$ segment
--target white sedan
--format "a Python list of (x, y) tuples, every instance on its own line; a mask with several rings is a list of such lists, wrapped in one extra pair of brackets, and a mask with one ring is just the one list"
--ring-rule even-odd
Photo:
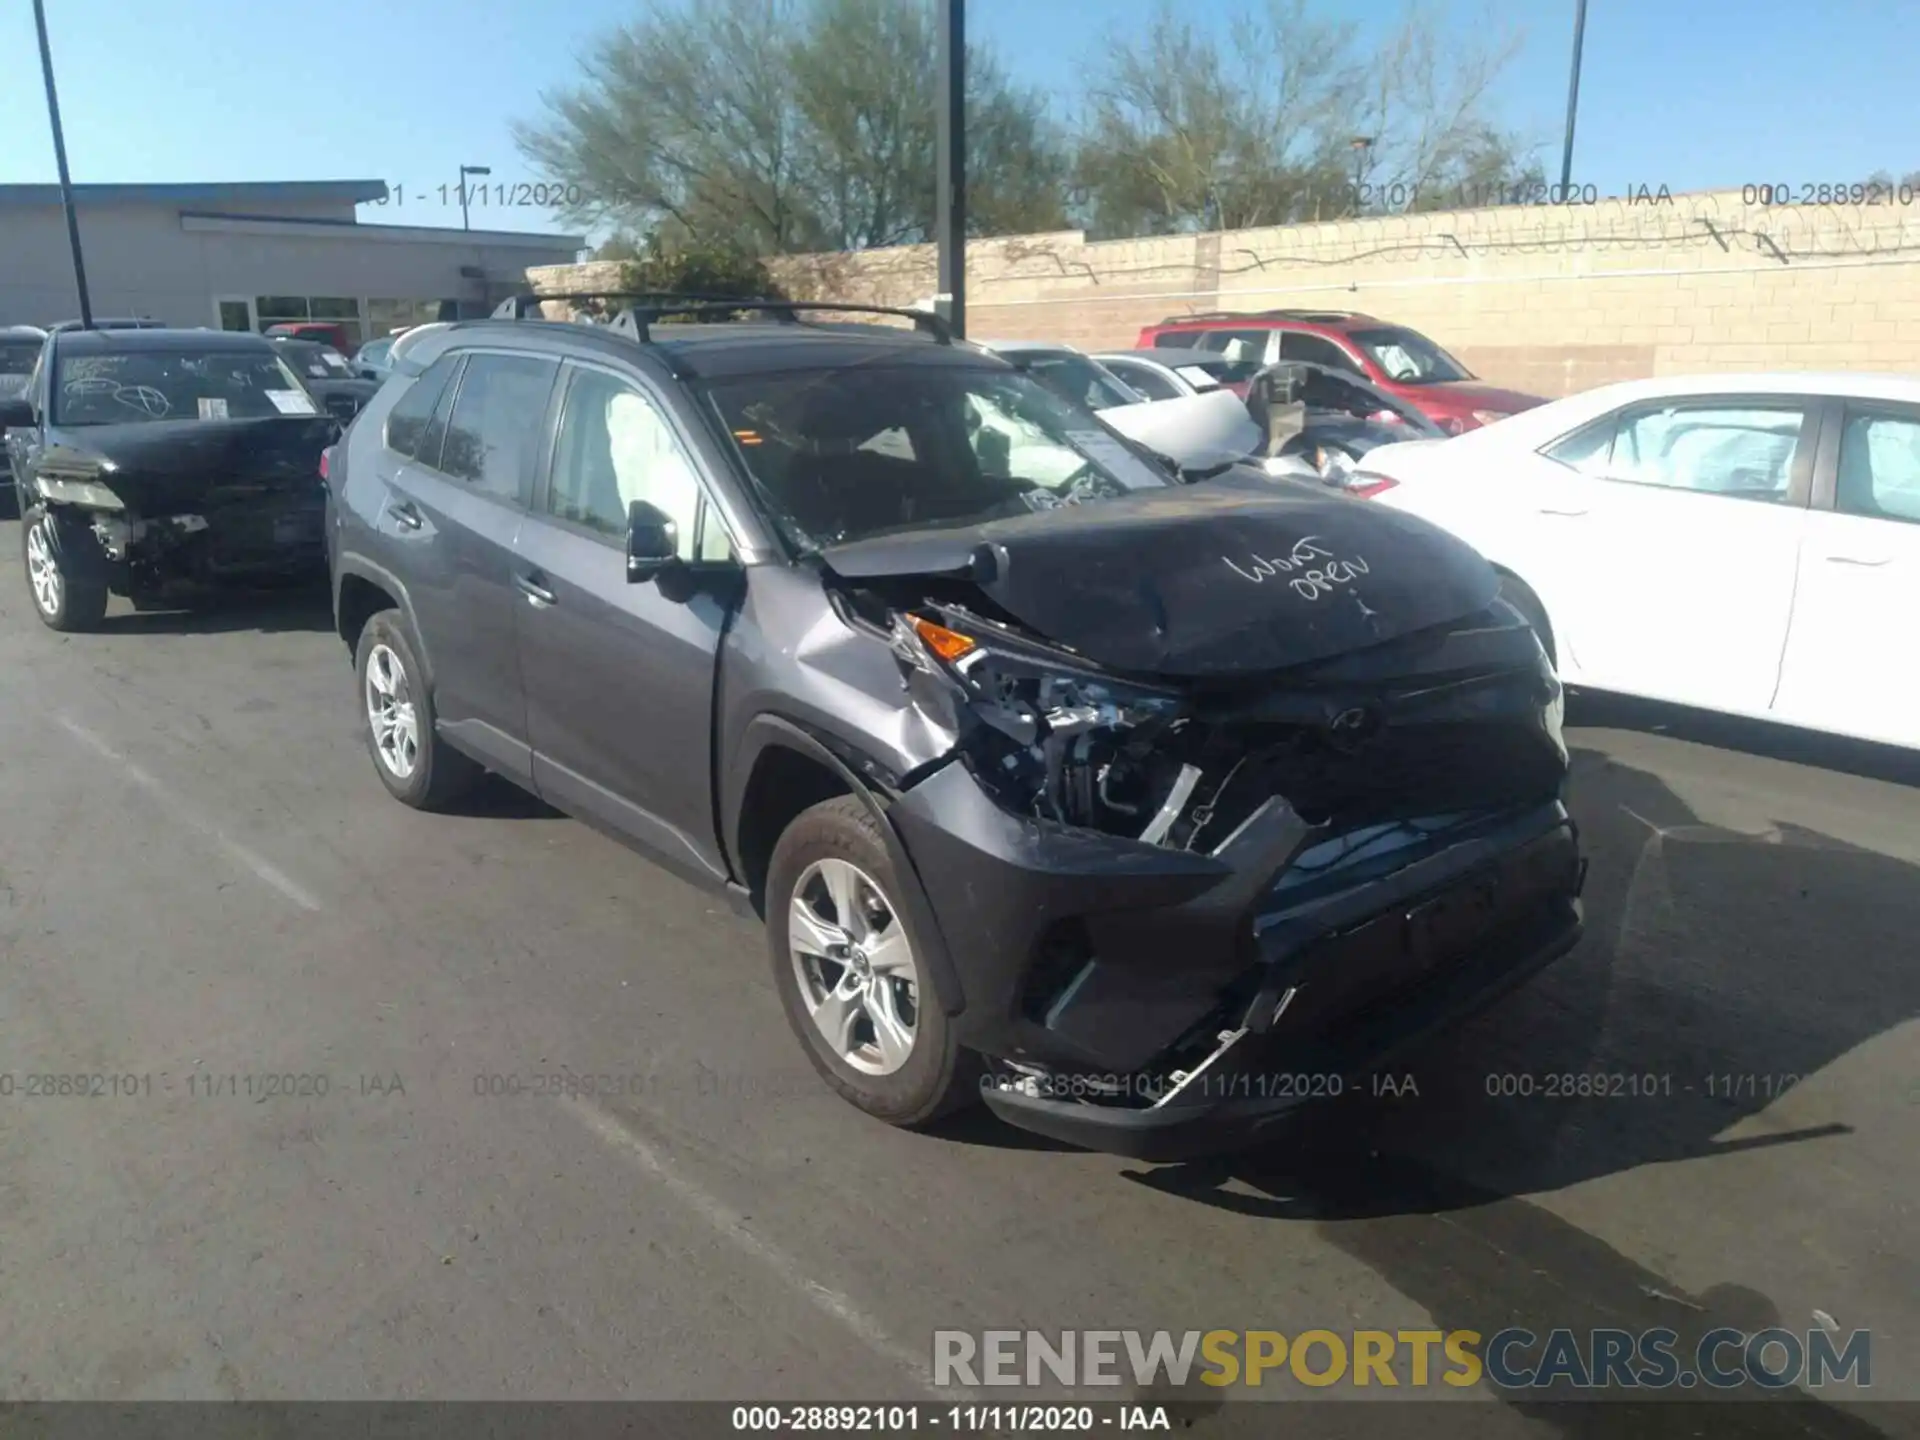
[(1920, 749), (1920, 662), (1898, 637), (1920, 608), (1920, 380), (1897, 376), (1781, 373), (1659, 378), (1606, 386), (1544, 405), (1457, 438), (1383, 446), (1367, 455), (1352, 491), (1440, 524), (1480, 550), (1505, 575), (1508, 598), (1532, 621), (1566, 682)]

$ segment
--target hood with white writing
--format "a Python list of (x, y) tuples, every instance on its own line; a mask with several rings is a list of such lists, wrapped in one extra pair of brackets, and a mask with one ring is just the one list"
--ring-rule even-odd
[(1116, 671), (1182, 677), (1231, 677), (1283, 670), (1401, 638), (1475, 613), (1491, 604), (1499, 589), (1495, 572), (1472, 548), (1426, 521), (1313, 484), (1273, 478), (1242, 468), (1206, 484), (1139, 491), (1120, 498), (976, 524), (891, 534), (827, 548), (819, 558), (844, 579), (946, 575), (971, 581), (997, 605), (1041, 636)]

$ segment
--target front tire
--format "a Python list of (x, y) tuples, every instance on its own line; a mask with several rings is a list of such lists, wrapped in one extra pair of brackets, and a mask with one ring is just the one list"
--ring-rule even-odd
[(978, 1062), (960, 1047), (930, 982), (924, 954), (900, 901), (902, 887), (871, 810), (856, 796), (842, 796), (804, 810), (785, 830), (773, 849), (765, 889), (768, 940), (775, 982), (791, 1027), (817, 1072), (840, 1096), (877, 1119), (905, 1128), (926, 1126), (978, 1099)]
[(362, 716), (376, 772), (389, 792), (403, 803), (421, 810), (443, 809), (469, 791), (484, 773), (480, 765), (454, 749), (435, 731), (432, 697), (421, 665), (407, 636), (401, 611), (391, 609), (374, 614), (361, 631), (355, 653)]
[(22, 517), (22, 553), (35, 612), (47, 627), (67, 634), (99, 629), (108, 607), (109, 589), (105, 571), (105, 558), (91, 532), (68, 517), (37, 504)]

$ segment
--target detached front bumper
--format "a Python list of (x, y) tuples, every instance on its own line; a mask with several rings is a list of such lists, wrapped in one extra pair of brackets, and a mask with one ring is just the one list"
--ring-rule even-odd
[(1403, 1046), (1479, 1010), (1574, 946), (1581, 932), (1579, 894), (1584, 876), (1574, 824), (1559, 801), (1452, 822), (1364, 861), (1307, 870), (1339, 838), (1305, 823), (1279, 798), (1269, 801), (1214, 853), (1199, 854), (1027, 820), (1000, 809), (961, 764), (953, 764), (902, 795), (888, 816), (919, 878), (963, 997), (955, 1022), (961, 1043), (998, 1061), (983, 1098), (1010, 1123), (1080, 1145), (1148, 1159), (1169, 1159), (1246, 1142), (1304, 1102), (1336, 1096)]

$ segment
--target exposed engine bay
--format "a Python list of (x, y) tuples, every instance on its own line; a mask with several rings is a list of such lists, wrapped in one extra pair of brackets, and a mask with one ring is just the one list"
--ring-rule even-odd
[(1518, 642), (1496, 661), (1482, 653), (1463, 669), (1409, 670), (1405, 657), (1420, 646), (1392, 644), (1376, 679), (1361, 679), (1352, 663), (1303, 667), (1302, 674), (1221, 685), (1147, 682), (1118, 677), (965, 605), (932, 601), (892, 616), (892, 639), (918, 704), (939, 706), (974, 771), (1010, 811), (1200, 854), (1218, 850), (1268, 797), (1282, 795), (1306, 823), (1347, 829), (1402, 819), (1521, 803), (1555, 793), (1565, 757), (1558, 738), (1538, 723), (1543, 705), (1558, 707), (1558, 687), (1536, 650), (1508, 619)]

